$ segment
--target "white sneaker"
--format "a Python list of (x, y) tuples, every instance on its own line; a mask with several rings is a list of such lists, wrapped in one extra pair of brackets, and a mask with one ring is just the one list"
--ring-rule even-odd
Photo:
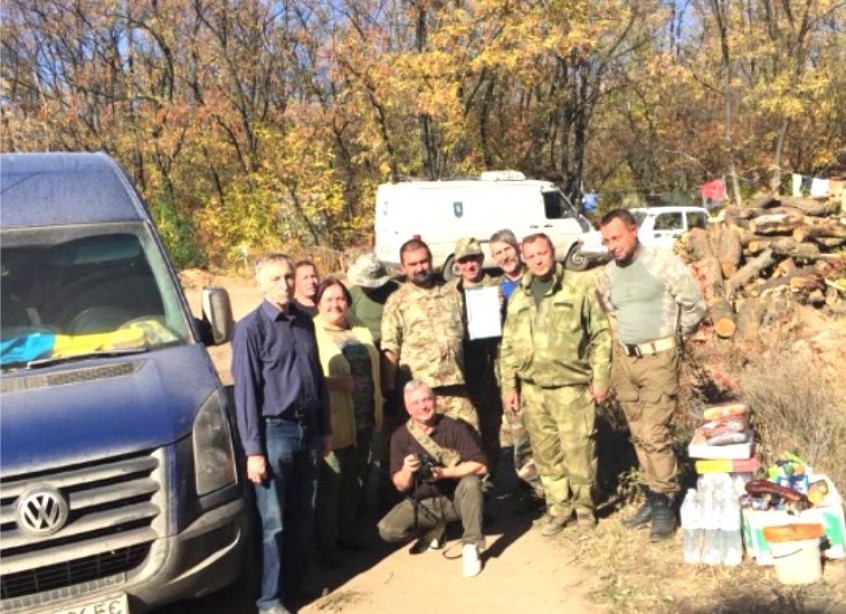
[(462, 554), (463, 576), (466, 577), (473, 577), (479, 574), (482, 568), (477, 546), (474, 544), (465, 544), (463, 547)]

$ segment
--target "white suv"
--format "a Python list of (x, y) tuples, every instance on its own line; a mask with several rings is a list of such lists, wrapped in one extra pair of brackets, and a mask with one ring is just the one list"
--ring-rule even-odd
[(671, 250), (677, 238), (692, 228), (707, 228), (711, 219), (707, 210), (703, 207), (681, 206), (669, 206), (632, 209), (630, 211), (638, 224), (638, 238), (643, 245), (656, 245)]

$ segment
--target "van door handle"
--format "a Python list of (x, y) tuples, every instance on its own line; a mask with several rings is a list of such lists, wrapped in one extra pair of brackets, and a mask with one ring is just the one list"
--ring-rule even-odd
[(546, 224), (542, 227), (547, 228), (553, 228), (553, 225), (551, 224)]
[(538, 227), (538, 225), (530, 225), (529, 228), (533, 229), (537, 229)]

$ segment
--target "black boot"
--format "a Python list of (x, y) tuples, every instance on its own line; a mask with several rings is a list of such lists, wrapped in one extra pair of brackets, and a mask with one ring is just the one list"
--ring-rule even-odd
[(649, 537), (650, 541), (655, 542), (661, 541), (671, 537), (676, 529), (677, 521), (675, 514), (672, 508), (672, 501), (670, 496), (660, 493), (652, 493), (652, 522)]
[(645, 501), (633, 516), (623, 521), (622, 523), (625, 528), (630, 530), (642, 527), (649, 523), (653, 516), (652, 503), (651, 499), (653, 495), (649, 489), (643, 486), (641, 487), (645, 500)]

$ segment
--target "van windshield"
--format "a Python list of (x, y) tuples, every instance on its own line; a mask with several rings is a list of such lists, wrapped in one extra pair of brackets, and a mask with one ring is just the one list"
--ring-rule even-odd
[(37, 363), (92, 355), (151, 350), (162, 346), (188, 342), (192, 336), (168, 268), (148, 227), (141, 222), (78, 227), (3, 229), (0, 256), (0, 365), (5, 369), (27, 367)]

